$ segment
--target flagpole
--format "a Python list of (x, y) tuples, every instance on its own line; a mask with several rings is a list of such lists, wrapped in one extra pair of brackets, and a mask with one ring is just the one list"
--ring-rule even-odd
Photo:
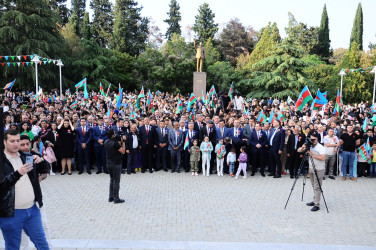
[(376, 81), (376, 66), (374, 66), (374, 67), (370, 73), (375, 74), (374, 80), (374, 84), (373, 93), (372, 106), (375, 102), (375, 95)]
[(35, 70), (36, 86), (36, 93), (38, 93), (38, 86), (39, 88), (38, 83), (38, 63), (40, 63), (40, 61), (38, 55), (35, 55), (33, 59), (31, 61), (35, 63)]
[(61, 68), (64, 66), (62, 62), (61, 63), (61, 59), (58, 60), (60, 61), (56, 64), (59, 68), (60, 85), (60, 100), (61, 102), (63, 98), (62, 89), (62, 73)]
[(342, 97), (342, 91), (343, 81), (343, 77), (347, 74), (343, 71), (345, 70), (341, 70), (339, 74), (341, 76), (341, 80), (340, 93), (341, 99)]

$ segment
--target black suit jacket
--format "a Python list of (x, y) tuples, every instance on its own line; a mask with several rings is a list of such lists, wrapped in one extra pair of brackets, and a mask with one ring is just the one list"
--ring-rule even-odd
[[(126, 137), (127, 138), (126, 143), (126, 150), (133, 150), (133, 135), (131, 132), (127, 134)], [(140, 142), (140, 138), (138, 134), (136, 132), (138, 143), (138, 147), (134, 150), (137, 150), (140, 145), (141, 147)]]
[(209, 137), (209, 141), (212, 142), (214, 148), (216, 144), (216, 132), (214, 127), (210, 128), (210, 131), (208, 135), (207, 131), (208, 133), (206, 125), (204, 128), (203, 126), (199, 132), (199, 139), (201, 142), (204, 141), (204, 137), (207, 136)]
[(154, 146), (155, 144), (155, 129), (153, 126), (149, 125), (149, 131), (147, 134), (146, 130), (146, 126), (144, 125), (139, 128), (139, 130), (140, 140), (142, 148), (146, 147), (146, 143), (147, 141), (149, 146)]
[(291, 155), (298, 151), (296, 150), (304, 145), (306, 138), (307, 137), (303, 134), (299, 134), (299, 138), (297, 143), (297, 147), (295, 150), (295, 134), (291, 134), (288, 139), (287, 148), (287, 154), (289, 154)]

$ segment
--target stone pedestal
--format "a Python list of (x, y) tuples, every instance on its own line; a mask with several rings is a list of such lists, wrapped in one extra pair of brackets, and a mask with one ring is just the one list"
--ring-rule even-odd
[(197, 98), (202, 96), (202, 90), (205, 96), (206, 94), (206, 73), (204, 72), (194, 72), (193, 75), (193, 92), (196, 97)]

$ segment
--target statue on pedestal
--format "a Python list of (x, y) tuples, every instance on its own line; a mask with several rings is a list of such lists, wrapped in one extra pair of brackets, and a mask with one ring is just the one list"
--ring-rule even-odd
[(196, 46), (196, 42), (194, 40), (194, 46), (196, 50), (197, 67), (197, 72), (202, 72), (203, 60), (204, 58), (205, 60), (205, 50), (203, 46), (202, 47), (202, 42), (199, 43), (199, 46)]

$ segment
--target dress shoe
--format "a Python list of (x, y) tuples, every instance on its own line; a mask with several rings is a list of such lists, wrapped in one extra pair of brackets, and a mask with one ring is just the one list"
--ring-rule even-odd
[(119, 200), (114, 200), (114, 204), (123, 203), (126, 201), (122, 199), (117, 199)]
[(269, 174), (267, 175), (269, 176), (273, 176), (275, 175), (271, 173)]
[(251, 176), (255, 176), (255, 173), (251, 173)]
[(153, 170), (149, 170), (149, 173), (153, 173)]
[(145, 173), (145, 170), (140, 171), (143, 173)]
[(280, 175), (277, 175), (273, 176), (273, 178), (281, 178), (281, 176)]
[(124, 170), (122, 170), (121, 173), (124, 174), (127, 172)]
[(136, 171), (134, 170), (132, 171), (131, 172), (131, 173), (136, 174)]
[(61, 172), (61, 175), (65, 175), (65, 172)]
[(346, 179), (346, 177), (342, 177), (342, 180), (345, 181)]
[(73, 174), (68, 172), (68, 175), (72, 175)]
[(263, 173), (260, 174), (262, 175), (260, 176), (265, 177), (265, 174)]
[(91, 171), (87, 171), (87, 173), (91, 175), (92, 174)]
[(356, 178), (352, 177), (348, 178), (353, 181), (357, 181)]
[(329, 178), (335, 180), (335, 177), (333, 176), (329, 176)]
[(79, 171), (78, 173), (80, 176), (83, 172), (84, 171)]
[(113, 202), (114, 200), (114, 198), (109, 198), (108, 200), (109, 202)]
[(126, 172), (128, 173), (126, 174), (131, 175), (131, 172), (129, 171)]
[(190, 172), (188, 171), (190, 170), (185, 170), (186, 173)]
[(175, 171), (178, 173), (181, 173), (181, 171), (179, 170)]
[(163, 169), (165, 173), (166, 172), (169, 171), (167, 169)]
[(109, 173), (106, 169), (104, 172), (105, 174), (109, 174)]
[(320, 210), (320, 208), (316, 206), (313, 206), (311, 210), (312, 211), (314, 212)]
[(104, 172), (101, 171), (97, 171), (96, 174), (100, 174)]
[(308, 206), (314, 206), (314, 202), (310, 202), (305, 204)]
[(290, 179), (294, 179), (294, 176), (290, 176)]
[(174, 173), (176, 171), (172, 170), (171, 169), (171, 173)]

